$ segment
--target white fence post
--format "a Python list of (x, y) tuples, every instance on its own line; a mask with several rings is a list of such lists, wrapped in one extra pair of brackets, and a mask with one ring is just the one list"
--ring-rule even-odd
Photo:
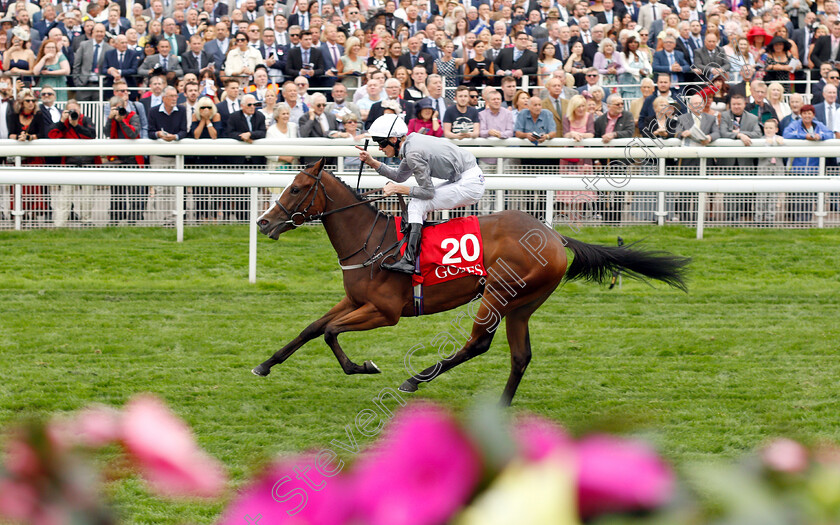
[(707, 193), (705, 192), (698, 193), (697, 228), (696, 238), (699, 240), (703, 239), (704, 227), (705, 209), (706, 207)]
[[(15, 230), (22, 230), (22, 217), (24, 213), (22, 205), (22, 184), (15, 184), (13, 189), (14, 193), (12, 216), (14, 216)], [(15, 156), (15, 167), (20, 168), (22, 160), (20, 156)]]
[(257, 231), (258, 203), (258, 188), (250, 187), (249, 242), (249, 283), (256, 283), (257, 253)]
[[(657, 195), (657, 211), (654, 213), (657, 217), (657, 222), (659, 226), (664, 226), (667, 213), (665, 206), (665, 193), (660, 191)], [(658, 158), (658, 174), (661, 178), (666, 176), (666, 166), (664, 158)]]
[[(184, 234), (184, 217), (185, 213), (184, 206), (184, 186), (176, 186), (176, 209), (174, 212), (176, 216), (175, 220), (176, 224), (176, 242), (183, 242)], [(184, 169), (184, 155), (176, 155), (176, 169), (180, 171)]]

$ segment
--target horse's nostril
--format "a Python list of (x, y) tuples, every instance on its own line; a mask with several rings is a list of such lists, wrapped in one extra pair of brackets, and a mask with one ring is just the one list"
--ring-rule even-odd
[(266, 226), (268, 223), (269, 222), (265, 219), (263, 219), (258, 221), (258, 225), (262, 227)]

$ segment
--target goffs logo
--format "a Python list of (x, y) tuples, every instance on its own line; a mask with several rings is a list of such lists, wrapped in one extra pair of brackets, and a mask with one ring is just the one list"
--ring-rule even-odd
[(448, 277), (454, 277), (463, 274), (481, 275), (482, 271), (480, 263), (475, 265), (467, 267), (445, 266), (436, 266), (434, 274), (440, 279), (444, 279)]

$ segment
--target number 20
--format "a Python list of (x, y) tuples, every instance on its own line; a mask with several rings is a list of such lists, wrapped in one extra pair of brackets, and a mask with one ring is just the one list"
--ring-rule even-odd
[[(442, 264), (457, 264), (462, 262), (462, 257), (453, 257), (459, 250), (463, 259), (469, 262), (475, 261), (479, 257), (480, 251), (480, 245), (477, 237), (473, 234), (465, 234), (460, 238), (460, 242), (455, 238), (447, 238), (442, 241), (441, 246), (442, 249), (449, 249), (442, 259)], [(467, 245), (472, 243), (471, 250)]]

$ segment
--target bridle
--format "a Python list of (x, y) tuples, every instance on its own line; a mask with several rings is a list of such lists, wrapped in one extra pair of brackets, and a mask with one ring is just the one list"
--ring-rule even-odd
[[(301, 172), (314, 179), (316, 183), (312, 185), (298, 205), (291, 211), (282, 205), (279, 197), (275, 202), (279, 209), (285, 213), (288, 218), (283, 225), (291, 225), (293, 230), (309, 221), (318, 220), (332, 214), (364, 204), (369, 204), (387, 198), (386, 196), (377, 197), (372, 199), (363, 200), (337, 209), (322, 212), (315, 214), (308, 214), (309, 208), (314, 204), (320, 188), (323, 192), (325, 199), (332, 202), (333, 200), (327, 193), (322, 180), (322, 170), (316, 175), (303, 171)], [(360, 198), (381, 191), (380, 189), (374, 189), (360, 194)], [(303, 211), (297, 211), (306, 200), (310, 193), (313, 195)], [(295, 221), (295, 216), (299, 216), (304, 219), (299, 223)]]
[[(345, 257), (339, 257), (339, 265), (342, 270), (353, 270), (372, 266), (374, 262), (381, 259), (399, 245), (403, 241), (398, 241), (386, 250), (379, 251), (389, 231), (387, 225), (393, 217), (378, 210), (375, 218), (362, 247)], [(325, 199), (333, 201), (327, 193), (322, 180), (322, 170), (316, 175), (303, 171), (307, 175), (315, 179), (316, 183), (309, 189), (295, 209), (290, 211), (281, 204), (279, 197), (275, 203), (288, 217), (283, 225), (290, 225), (293, 230), (309, 221), (318, 220), (329, 215), (350, 209), (356, 206), (368, 204), (387, 198), (387, 196), (382, 196), (371, 199), (361, 200), (355, 203), (335, 209), (314, 214), (308, 214), (308, 210), (314, 204), (320, 188), (323, 192)], [(381, 216), (386, 216), (386, 227), (378, 244), (373, 250), (374, 254), (368, 253), (368, 245)], [(342, 265), (341, 263), (362, 252), (369, 256), (363, 263), (349, 265)], [(362, 198), (382, 190), (378, 188), (359, 194)], [(297, 211), (308, 198), (311, 192), (312, 196), (303, 211)], [(297, 215), (303, 219), (300, 223), (294, 222)], [(404, 202), (400, 194), (400, 203), (404, 208)]]

